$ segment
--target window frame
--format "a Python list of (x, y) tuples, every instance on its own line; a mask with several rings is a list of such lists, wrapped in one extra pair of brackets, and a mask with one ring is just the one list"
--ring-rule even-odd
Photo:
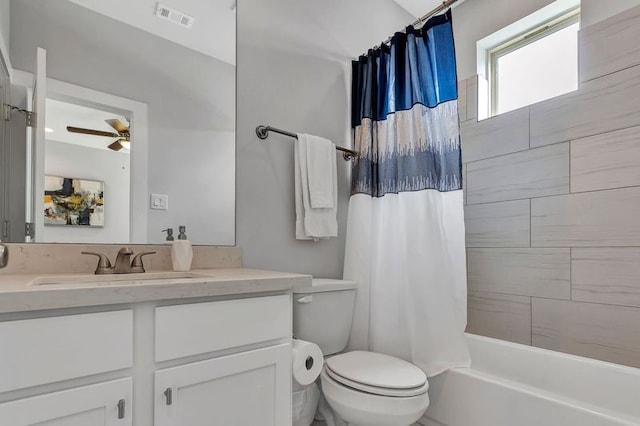
[(561, 14), (544, 21), (513, 37), (487, 50), (487, 68), (489, 88), (489, 117), (501, 114), (498, 111), (498, 79), (499, 71), (498, 60), (504, 56), (572, 25), (580, 22), (580, 5)]

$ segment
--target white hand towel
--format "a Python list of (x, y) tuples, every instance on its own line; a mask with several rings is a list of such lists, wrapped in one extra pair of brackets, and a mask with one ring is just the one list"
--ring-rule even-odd
[(330, 140), (320, 137), (312, 135), (302, 135), (306, 140), (306, 146), (307, 172), (310, 204), (312, 208), (334, 208), (334, 185), (336, 180), (336, 176), (334, 172), (336, 160), (335, 145)]
[(308, 167), (307, 154), (309, 144), (314, 142), (309, 142), (308, 135), (298, 134), (298, 142), (295, 143), (294, 152), (295, 192), (296, 226), (296, 238), (301, 240), (337, 237), (337, 165), (335, 159), (335, 151), (326, 174), (325, 179), (333, 181), (331, 196), (333, 203), (333, 208), (313, 208), (310, 201)]

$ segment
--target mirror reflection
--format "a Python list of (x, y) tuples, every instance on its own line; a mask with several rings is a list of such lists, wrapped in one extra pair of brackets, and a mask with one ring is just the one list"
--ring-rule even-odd
[[(11, 0), (9, 6), (8, 58), (9, 90), (3, 91), (3, 102), (15, 106), (3, 135), (2, 165), (8, 165), (0, 175), (0, 197), (3, 226), (0, 239), (11, 241), (107, 243), (162, 243), (166, 237), (165, 229), (186, 225), (188, 238), (195, 244), (230, 245), (235, 244), (235, 14), (233, 0), (191, 0), (174, 3), (84, 0)], [(16, 109), (37, 111), (35, 128), (26, 127), (26, 115)], [(35, 235), (24, 235), (26, 223)]]

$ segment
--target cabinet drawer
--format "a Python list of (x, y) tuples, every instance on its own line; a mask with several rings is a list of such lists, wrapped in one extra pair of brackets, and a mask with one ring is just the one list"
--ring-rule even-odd
[(157, 362), (173, 359), (283, 338), (290, 337), (292, 332), (291, 302), (289, 295), (272, 296), (170, 306), (156, 308), (156, 343), (155, 358)]
[(131, 310), (52, 317), (4, 322), (0, 324), (0, 392), (18, 389), (132, 367), (133, 357), (133, 318)]

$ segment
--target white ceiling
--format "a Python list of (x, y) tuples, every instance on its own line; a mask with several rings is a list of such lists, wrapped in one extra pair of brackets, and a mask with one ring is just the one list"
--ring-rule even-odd
[(162, 0), (161, 3), (193, 17), (194, 23), (192, 29), (187, 29), (166, 20), (161, 19), (155, 16), (157, 0), (68, 0), (74, 3), (119, 21), (141, 29), (150, 33), (233, 65), (235, 64), (236, 27), (236, 12), (232, 10), (235, 0)]
[[(69, 1), (104, 15), (233, 65), (235, 65), (236, 28), (236, 14), (233, 8), (236, 0), (162, 0), (161, 3), (194, 17), (194, 26), (189, 30), (156, 17), (155, 12), (158, 2), (154, 0), (69, 0)], [(397, 4), (412, 17), (417, 18), (443, 3), (439, 0), (400, 0), (368, 1), (365, 9), (357, 2), (324, 0), (293, 2), (289, 5), (291, 9), (302, 7), (306, 15), (330, 33), (335, 33), (333, 42), (343, 45), (340, 53), (354, 56), (360, 53), (370, 44), (375, 44), (378, 38), (384, 38), (412, 22), (404, 22), (397, 28), (397, 14), (378, 20), (376, 25), (369, 26), (371, 10), (375, 12), (381, 3), (386, 2)], [(270, 12), (281, 13), (271, 2), (264, 1), (264, 9), (244, 12), (259, 17), (254, 35), (261, 29), (272, 32), (277, 29), (268, 25)], [(302, 32), (296, 32), (297, 37), (311, 29), (295, 18), (286, 23), (295, 27), (296, 21), (301, 23)], [(352, 32), (353, 28), (358, 26), (359, 17), (362, 24), (360, 31)], [(290, 10), (291, 18), (297, 13)], [(357, 38), (367, 38), (365, 42)]]
[[(106, 150), (115, 152), (108, 149), (108, 145), (118, 139), (98, 136), (77, 134), (68, 132), (65, 127), (70, 126), (104, 131), (115, 132), (114, 129), (105, 122), (106, 119), (118, 119), (126, 125), (128, 125), (126, 118), (120, 115), (105, 111), (51, 99), (46, 99), (46, 110), (45, 127), (54, 131), (45, 133), (46, 139), (87, 147)], [(126, 152), (126, 149), (119, 152)]]
[(342, 61), (356, 57), (382, 41), (411, 22), (413, 16), (392, 0), (359, 0), (355, 1), (333, 0), (240, 0), (238, 4), (238, 30), (240, 46), (245, 43), (293, 52), (302, 55), (336, 59)]

